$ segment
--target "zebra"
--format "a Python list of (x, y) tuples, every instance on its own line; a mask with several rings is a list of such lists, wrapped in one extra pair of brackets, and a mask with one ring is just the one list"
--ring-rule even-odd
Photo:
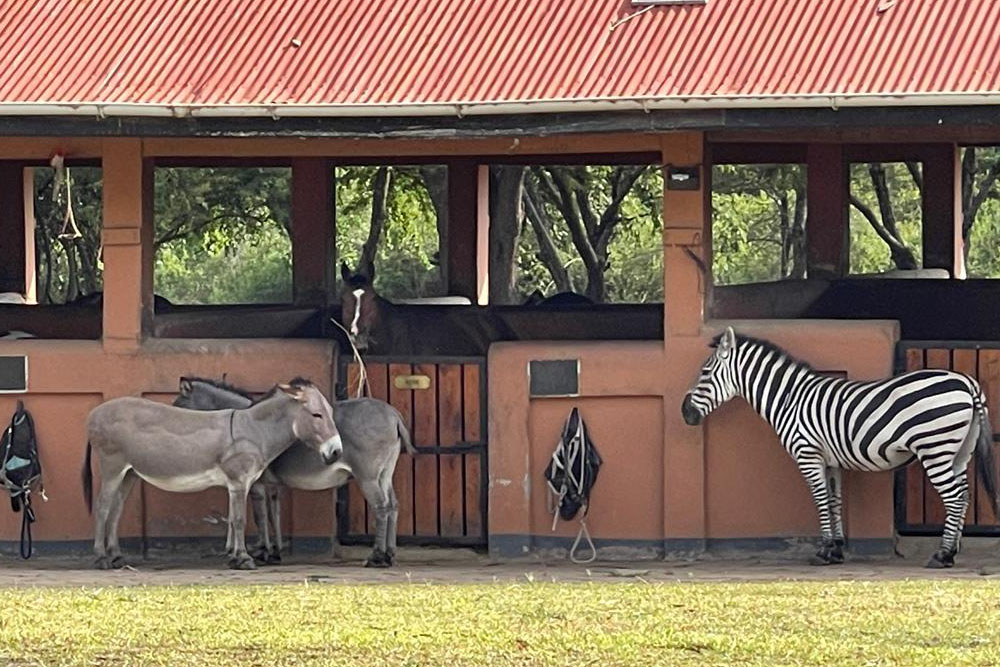
[(966, 469), (974, 450), (980, 475), (995, 515), (997, 510), (997, 491), (990, 424), (984, 395), (976, 379), (947, 370), (917, 370), (879, 381), (861, 382), (820, 374), (770, 342), (736, 334), (730, 326), (711, 344), (715, 349), (703, 365), (698, 380), (683, 399), (682, 415), (687, 425), (698, 425), (708, 414), (733, 397), (740, 396), (773, 427), (782, 444), (795, 461), (808, 486), (817, 509), (822, 535), (821, 549), (809, 561), (815, 566), (842, 563), (845, 540), (841, 512), (841, 470), (887, 471), (918, 460), (945, 504), (946, 520), (940, 545), (926, 566), (933, 568), (952, 567), (958, 550), (969, 497)]

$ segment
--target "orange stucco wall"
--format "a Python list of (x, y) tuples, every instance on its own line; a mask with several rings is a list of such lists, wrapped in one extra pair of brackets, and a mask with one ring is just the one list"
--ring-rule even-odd
[[(219, 378), (226, 372), (228, 381), (258, 391), (265, 391), (276, 383), (299, 375), (311, 378), (331, 397), (335, 352), (331, 342), (296, 340), (148, 340), (131, 353), (108, 352), (99, 341), (54, 341), (32, 340), (0, 341), (0, 355), (27, 355), (29, 367), (29, 393), (21, 395), (0, 395), (0, 414), (6, 420), (20, 397), (35, 419), (48, 503), (36, 497), (35, 539), (39, 541), (75, 541), (92, 539), (92, 521), (83, 504), (80, 474), (86, 440), (85, 423), (88, 411), (104, 400), (123, 395), (142, 395), (155, 400), (172, 401), (181, 375), (199, 375)], [(170, 494), (148, 486), (134, 490), (123, 516), (122, 537), (168, 537), (225, 536), (224, 524), (205, 522), (205, 516), (227, 516), (227, 503), (223, 489), (194, 494)], [(330, 494), (294, 493), (286, 501), (289, 535), (327, 536), (333, 519)], [(0, 510), (0, 541), (17, 540), (21, 516)], [(97, 460), (92, 463), (97, 475)]]
[[(489, 359), (490, 513), (491, 548), (498, 557), (564, 548), (577, 532), (577, 522), (561, 522), (553, 533), (543, 473), (571, 407), (578, 406), (604, 461), (593, 495), (588, 527), (606, 556), (651, 556), (692, 548), (692, 543), (748, 539), (759, 542), (819, 535), (815, 512), (803, 479), (767, 424), (739, 399), (721, 408), (700, 427), (687, 427), (679, 418), (681, 401), (709, 351), (707, 342), (728, 323), (711, 322), (668, 353), (660, 343), (604, 342), (582, 343), (550, 342), (505, 343), (492, 346)], [(846, 371), (851, 378), (870, 379), (891, 375), (894, 346), (899, 334), (895, 323), (835, 321), (744, 321), (732, 323), (740, 332), (772, 340), (821, 370)], [(852, 539), (889, 539), (892, 534), (892, 479), (890, 474), (845, 475), (845, 523)], [(578, 359), (580, 363), (580, 396), (569, 398), (529, 397), (527, 363), (541, 359)], [(695, 470), (668, 469), (665, 461), (704, 456), (704, 465)], [(701, 444), (689, 444), (692, 432), (700, 436)], [(671, 523), (670, 516), (685, 516), (685, 522)]]

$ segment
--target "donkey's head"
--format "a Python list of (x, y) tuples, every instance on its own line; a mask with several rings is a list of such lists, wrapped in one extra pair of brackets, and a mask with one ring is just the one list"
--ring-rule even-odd
[(724, 333), (713, 342), (715, 349), (703, 365), (698, 379), (692, 388), (688, 391), (682, 404), (682, 416), (688, 425), (697, 425), (710, 413), (737, 394), (737, 390), (735, 352), (737, 345), (736, 335), (732, 327), (728, 327)]
[(342, 284), (340, 296), (341, 300), (341, 323), (348, 332), (352, 341), (359, 350), (366, 350), (370, 345), (377, 320), (377, 299), (373, 286), (375, 271), (374, 265), (369, 263), (359, 268), (357, 272), (352, 272), (343, 261), (341, 267)]
[(325, 463), (332, 464), (339, 459), (343, 451), (342, 440), (333, 418), (331, 406), (325, 397), (312, 382), (299, 378), (295, 378), (287, 384), (279, 384), (276, 389), (296, 402), (292, 420), (292, 429), (296, 439), (320, 453)]

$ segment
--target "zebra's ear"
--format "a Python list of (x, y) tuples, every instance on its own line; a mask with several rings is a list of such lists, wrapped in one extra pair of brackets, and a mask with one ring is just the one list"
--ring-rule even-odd
[(724, 359), (727, 358), (736, 345), (735, 332), (731, 326), (726, 328), (726, 330), (720, 339), (717, 349), (717, 353), (719, 357)]

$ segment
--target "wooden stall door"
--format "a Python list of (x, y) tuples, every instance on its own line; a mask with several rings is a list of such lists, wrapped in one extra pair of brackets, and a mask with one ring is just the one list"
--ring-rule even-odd
[[(993, 433), (997, 433), (1000, 428), (1000, 342), (980, 343), (949, 341), (929, 343), (900, 341), (897, 368), (900, 372), (928, 368), (953, 370), (977, 378), (986, 396)], [(914, 462), (896, 473), (895, 484), (895, 519), (898, 532), (903, 535), (941, 534), (945, 515), (943, 504), (918, 463)], [(970, 499), (964, 534), (974, 536), (1000, 536), (1000, 522), (990, 507), (973, 458), (969, 465)]]
[[(399, 410), (408, 426), (418, 454), (414, 457), (402, 452), (398, 461), (393, 481), (399, 504), (398, 539), (400, 544), (486, 547), (486, 367), (484, 358), (404, 358), (372, 357), (366, 361), (371, 397), (387, 401)], [(340, 493), (338, 504), (338, 531), (343, 543), (371, 543), (374, 533), (374, 515), (353, 479)], [(338, 399), (357, 395), (359, 367), (353, 360), (343, 359), (338, 377)]]

